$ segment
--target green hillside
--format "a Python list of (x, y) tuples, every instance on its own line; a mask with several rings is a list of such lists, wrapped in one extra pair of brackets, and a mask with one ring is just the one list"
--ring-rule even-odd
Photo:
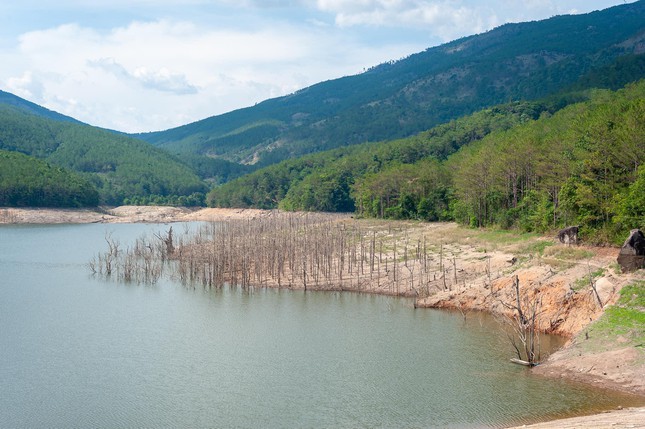
[(160, 202), (180, 196), (188, 196), (194, 193), (205, 192), (206, 188), (203, 183), (191, 169), (167, 153), (148, 144), (136, 139), (79, 123), (51, 119), (28, 111), (18, 106), (0, 103), (0, 149), (18, 152), (45, 160), (52, 165), (66, 168), (77, 172), (98, 190), (101, 204), (120, 204), (128, 199), (157, 197), (156, 201)]
[(516, 102), (480, 111), (469, 116), (440, 125), (409, 138), (383, 142), (361, 144), (309, 155), (286, 161), (264, 168), (214, 189), (208, 196), (209, 205), (223, 207), (281, 208), (295, 210), (324, 211), (355, 211), (354, 200), (350, 194), (351, 186), (356, 178), (369, 173), (378, 173), (391, 164), (411, 164), (428, 157), (443, 160), (463, 146), (478, 140), (496, 130), (504, 130), (526, 121), (536, 119), (543, 113), (553, 113), (564, 105), (580, 99), (581, 96), (553, 99), (547, 102)]
[(44, 161), (19, 153), (0, 150), (0, 207), (73, 207), (96, 206), (99, 202), (99, 196), (97, 191), (89, 182), (78, 175), (60, 167), (55, 167)]
[[(645, 0), (583, 15), (558, 16), (543, 21), (504, 25), (484, 34), (468, 37), (427, 50), (399, 61), (379, 65), (362, 74), (320, 83), (287, 96), (269, 100), (256, 105), (166, 131), (143, 134), (138, 136), (171, 152), (207, 155), (235, 162), (262, 166), (300, 155), (367, 142), (406, 137), (486, 107), (514, 100), (535, 100), (573, 86), (585, 87), (602, 85), (614, 89), (643, 76), (642, 45), (645, 39)], [(610, 79), (602, 79), (610, 69), (615, 71)]]
[(260, 170), (215, 189), (207, 196), (211, 206), (251, 207), (319, 211), (355, 211), (362, 216), (404, 219), (445, 220), (453, 219), (476, 226), (498, 225), (542, 232), (569, 224), (579, 224), (599, 241), (611, 241), (617, 234), (634, 227), (645, 227), (645, 175), (645, 80), (618, 91), (594, 90), (566, 98), (555, 98), (541, 102), (512, 103), (484, 110), (406, 139), (354, 146), (286, 161)]
[(23, 99), (10, 93), (0, 90), (0, 104), (11, 106), (25, 113), (27, 113), (42, 117), (59, 121), (79, 123), (81, 122), (75, 119), (50, 110), (36, 104)]
[[(468, 223), (521, 225), (518, 205), (525, 201), (526, 186), (508, 184), (513, 190), (512, 205), (482, 191), (488, 200), (477, 200), (476, 211), (453, 175), (463, 154), (487, 145), (494, 136), (512, 135), (523, 126), (560, 117), (558, 111), (567, 105), (589, 106), (611, 97), (605, 92), (588, 92), (588, 88), (616, 89), (645, 77), (645, 0), (589, 14), (558, 16), (542, 21), (505, 25), (483, 34), (466, 37), (400, 60), (382, 64), (358, 75), (322, 82), (295, 93), (170, 130), (132, 136), (92, 127), (0, 90), (0, 149), (40, 158), (51, 165), (75, 171), (98, 191), (100, 204), (202, 204), (209, 186), (217, 187), (208, 195), (210, 205), (333, 211), (357, 211), (365, 216), (435, 219), (456, 218)], [(570, 209), (559, 219), (561, 182), (549, 190), (554, 212), (552, 226), (580, 217), (583, 209)], [(600, 224), (595, 213), (586, 219), (598, 230), (614, 222), (612, 216), (629, 216), (612, 210), (619, 204), (606, 198)], [(566, 157), (582, 156), (584, 166), (585, 152), (568, 148)], [(531, 176), (531, 184), (541, 183), (541, 176)], [(624, 173), (624, 184), (636, 179)], [(494, 188), (504, 198), (506, 190)], [(636, 92), (637, 86), (620, 93)], [(623, 192), (622, 184), (612, 191)], [(612, 123), (623, 121), (619, 116)]]

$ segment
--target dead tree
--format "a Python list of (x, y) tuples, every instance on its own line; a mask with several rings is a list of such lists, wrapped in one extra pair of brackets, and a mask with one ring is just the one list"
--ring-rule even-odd
[(154, 234), (156, 238), (160, 240), (163, 244), (165, 253), (162, 251), (162, 255), (166, 257), (171, 257), (174, 253), (173, 230), (171, 225), (166, 235), (167, 236), (162, 236), (159, 232)]
[(521, 292), (519, 279), (516, 275), (513, 280), (513, 285), (515, 298), (513, 304), (505, 303), (501, 303), (512, 312), (504, 317), (505, 326), (511, 327), (506, 332), (510, 342), (516, 353), (517, 358), (510, 359), (512, 362), (528, 366), (534, 366), (538, 364), (540, 359), (540, 317), (542, 313), (542, 303), (538, 288), (532, 294), (527, 291)]

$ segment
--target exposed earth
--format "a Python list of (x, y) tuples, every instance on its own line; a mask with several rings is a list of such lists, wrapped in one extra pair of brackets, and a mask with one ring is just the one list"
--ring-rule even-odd
[(0, 224), (7, 223), (30, 224), (83, 223), (155, 223), (236, 219), (249, 219), (257, 217), (270, 215), (271, 211), (250, 209), (187, 208), (181, 207), (153, 206), (121, 206), (114, 208), (102, 208), (98, 210), (88, 209), (53, 209), (31, 208), (0, 208)]
[(618, 410), (592, 415), (558, 420), (530, 425), (521, 426), (521, 428), (532, 429), (574, 429), (578, 428), (593, 429), (610, 429), (645, 428), (645, 408), (630, 408), (628, 409)]

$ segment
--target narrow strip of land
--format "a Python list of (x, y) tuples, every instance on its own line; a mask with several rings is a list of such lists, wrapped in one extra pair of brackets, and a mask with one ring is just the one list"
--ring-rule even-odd
[(266, 210), (248, 209), (193, 208), (160, 206), (122, 206), (114, 208), (84, 209), (17, 208), (0, 208), (0, 224), (52, 224), (67, 223), (71, 224), (94, 223), (155, 223), (201, 221), (223, 220), (230, 219), (250, 219), (270, 215), (271, 211)]
[(628, 409), (618, 410), (587, 416), (577, 417), (552, 421), (530, 425), (521, 426), (521, 428), (532, 429), (568, 429), (581, 428), (590, 429), (645, 428), (645, 408), (630, 408)]

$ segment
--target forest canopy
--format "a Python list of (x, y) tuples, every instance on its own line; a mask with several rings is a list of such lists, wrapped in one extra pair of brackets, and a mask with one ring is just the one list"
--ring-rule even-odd
[(60, 167), (53, 166), (46, 162), (19, 153), (0, 150), (0, 206), (13, 207), (74, 207), (97, 206), (99, 202), (99, 196), (97, 190), (86, 180), (79, 175)]
[(206, 192), (207, 187), (189, 167), (171, 155), (142, 141), (117, 133), (81, 124), (55, 120), (34, 115), (9, 105), (0, 105), (0, 149), (23, 153), (46, 161), (51, 164), (75, 171), (99, 191), (100, 204), (116, 205), (122, 204), (126, 198), (146, 197), (153, 195), (166, 199)]
[(542, 232), (578, 224), (589, 239), (602, 242), (615, 241), (631, 228), (645, 227), (645, 166), (645, 80), (617, 91), (593, 90), (569, 98), (538, 102), (518, 102), (487, 109), (406, 139), (353, 146), (282, 162), (233, 181), (211, 191), (208, 196), (208, 205), (318, 211), (353, 211), (365, 217), (430, 220), (455, 220), (471, 226), (492, 226)]

